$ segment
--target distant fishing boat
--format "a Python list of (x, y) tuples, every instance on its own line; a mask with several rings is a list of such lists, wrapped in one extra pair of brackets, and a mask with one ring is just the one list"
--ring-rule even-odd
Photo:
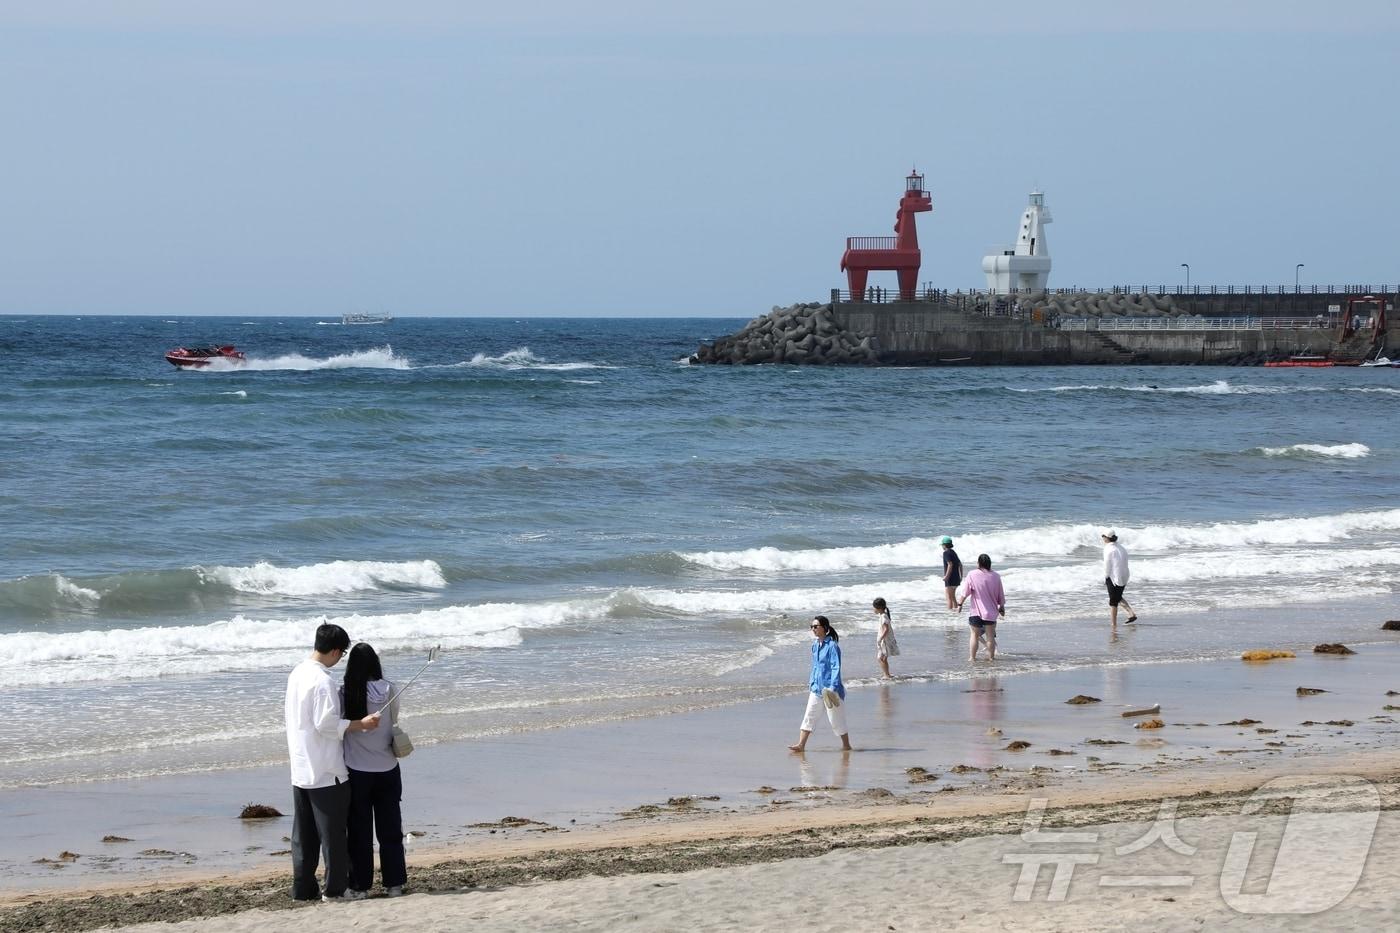
[(342, 324), (347, 325), (360, 325), (387, 324), (393, 322), (393, 316), (384, 314), (358, 313), (349, 313), (342, 316)]
[(1362, 362), (1359, 366), (1366, 367), (1400, 368), (1400, 360), (1393, 360), (1384, 356), (1377, 356), (1376, 358)]
[(245, 361), (245, 354), (232, 345), (191, 347), (178, 347), (165, 353), (165, 359), (176, 367), (187, 368), (197, 368), (207, 366), (214, 360), (225, 360), (237, 364)]

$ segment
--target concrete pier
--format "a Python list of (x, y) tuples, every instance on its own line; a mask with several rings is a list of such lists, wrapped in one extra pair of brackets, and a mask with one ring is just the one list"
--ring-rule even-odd
[[(852, 301), (835, 292), (832, 303), (796, 305), (757, 319), (737, 333), (696, 351), (695, 362), (740, 364), (949, 365), (1189, 364), (1250, 365), (1302, 356), (1324, 357), (1340, 363), (1355, 362), (1378, 355), (1400, 356), (1400, 343), (1376, 327), (1377, 305), (1357, 303), (1348, 329), (1344, 313), (1349, 299), (1361, 297), (1358, 292), (1225, 292), (1179, 295), (1116, 291), (1002, 296), (983, 293), (929, 293), (914, 301)], [(1388, 313), (1394, 308), (1394, 292), (1384, 294)]]

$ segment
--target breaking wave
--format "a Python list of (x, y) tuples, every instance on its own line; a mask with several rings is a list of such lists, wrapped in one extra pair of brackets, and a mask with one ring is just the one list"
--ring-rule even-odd
[[(1205, 548), (1248, 545), (1322, 544), (1344, 540), (1365, 532), (1400, 532), (1400, 508), (1373, 512), (1353, 512), (1316, 517), (1268, 519), (1251, 522), (1192, 525), (1151, 525), (1138, 528), (1118, 527), (1118, 535), (1136, 549), (1155, 552), (1186, 548)], [(929, 535), (887, 545), (794, 550), (767, 547), (733, 551), (682, 552), (678, 556), (694, 565), (724, 572), (831, 572), (873, 567), (941, 567), (939, 537)], [(996, 560), (1065, 556), (1083, 547), (1098, 547), (1100, 526), (1086, 523), (1064, 523), (959, 536), (959, 529), (948, 529), (964, 561), (980, 552), (996, 555)]]
[(1355, 459), (1367, 457), (1370, 453), (1370, 449), (1367, 445), (1359, 443), (1332, 445), (1302, 444), (1280, 447), (1261, 447), (1253, 449), (1266, 456), (1277, 457), (1329, 458)]

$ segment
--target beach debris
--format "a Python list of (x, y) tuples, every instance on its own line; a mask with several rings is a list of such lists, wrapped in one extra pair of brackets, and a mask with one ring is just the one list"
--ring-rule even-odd
[(1296, 695), (1301, 697), (1304, 696), (1311, 696), (1330, 692), (1320, 688), (1303, 687), (1301, 686), (1296, 689)]
[(275, 850), (268, 853), (269, 856), (278, 857), (287, 856), (291, 854), (291, 849)]
[(1160, 713), (1160, 704), (1155, 704), (1150, 707), (1146, 708), (1125, 710), (1120, 715), (1125, 718), (1147, 715), (1154, 715)]
[(978, 767), (962, 764), (958, 764), (950, 769), (951, 772), (957, 774), (962, 774), (978, 772), (982, 772), (984, 770)]
[(766, 785), (764, 785), (757, 788), (751, 792), (759, 794), (770, 794), (777, 793), (777, 788)]
[(1277, 729), (1267, 728), (1257, 728), (1255, 733), (1263, 735), (1268, 734), (1273, 734), (1277, 732)]
[(1400, 631), (1400, 620), (1389, 620), (1384, 623), (1381, 628), (1387, 631)]
[(1102, 702), (1100, 698), (1090, 696), (1082, 694), (1079, 694), (1065, 701), (1066, 704), (1073, 705), (1084, 705)]
[(856, 796), (872, 798), (886, 798), (894, 796), (893, 792), (887, 789), (880, 787), (873, 787), (858, 792)]
[(1388, 696), (1400, 696), (1400, 691), (1388, 690), (1385, 695)]
[(244, 806), (239, 815), (239, 819), (258, 819), (279, 818), (284, 815), (274, 807), (261, 804), (249, 803)]
[(1077, 755), (1077, 752), (1070, 750), (1064, 750), (1056, 748), (1052, 748), (1047, 751), (1046, 754), (1054, 756), (1058, 756)]
[(1264, 743), (1266, 746), (1273, 747), (1277, 748), (1286, 747), (1286, 743), (1282, 741), (1271, 741)]
[[(791, 793), (811, 793), (837, 791), (842, 789), (840, 787), (832, 785), (802, 785), (789, 788)], [(688, 798), (691, 799), (710, 799), (708, 798)]]
[(109, 834), (104, 836), (101, 841), (104, 843), (120, 843), (131, 842), (132, 840), (128, 838), (116, 835)]
[[(632, 809), (624, 811), (619, 814), (620, 818), (627, 819), (639, 818), (657, 815), (664, 812), (665, 808), (661, 806), (653, 804), (644, 804)], [(774, 800), (774, 804), (780, 801)]]
[(484, 822), (468, 824), (468, 828), (495, 829), (504, 829), (524, 827), (533, 825), (537, 826), (548, 825), (540, 821), (513, 816), (506, 816), (495, 822)]
[(1117, 740), (1095, 739), (1088, 739), (1085, 744), (1100, 746), (1122, 745), (1127, 744), (1126, 742)]
[(1383, 711), (1400, 711), (1400, 706), (1392, 705), (1388, 704), (1383, 707)]
[(1296, 657), (1294, 652), (1282, 650), (1251, 650), (1243, 653), (1241, 657), (1245, 661), (1266, 661), (1276, 659), (1291, 659)]
[(1357, 653), (1341, 643), (1317, 644), (1313, 649), (1314, 653), (1324, 654), (1347, 655), (1351, 655)]
[(1332, 720), (1324, 723), (1308, 720), (1299, 724), (1303, 726), (1316, 726), (1320, 725), (1339, 726), (1347, 727), (1356, 725), (1352, 720)]
[(1018, 740), (1014, 740), (1005, 746), (1004, 750), (1011, 751), (1019, 751), (1031, 747), (1031, 743), (1026, 741)]
[(1262, 721), (1248, 718), (1242, 718), (1242, 719), (1220, 724), (1227, 726), (1243, 726), (1256, 725)]
[(1151, 729), (1159, 729), (1164, 727), (1165, 723), (1160, 719), (1153, 719), (1144, 721), (1136, 724), (1134, 728), (1142, 730)]
[(1001, 729), (994, 727), (990, 727), (986, 730), (985, 734), (989, 736), (1001, 736), (1003, 733)]
[(926, 783), (934, 781), (940, 776), (938, 773), (929, 771), (925, 768), (920, 766), (915, 766), (904, 769), (910, 783)]
[(1223, 755), (1235, 755), (1248, 753), (1249, 749), (1218, 749), (1215, 753)]

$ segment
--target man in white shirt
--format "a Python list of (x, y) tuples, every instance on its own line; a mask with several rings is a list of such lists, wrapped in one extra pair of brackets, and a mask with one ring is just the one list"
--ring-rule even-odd
[(1105, 580), (1109, 599), (1111, 622), (1116, 628), (1119, 604), (1129, 613), (1125, 623), (1133, 623), (1138, 619), (1131, 606), (1124, 597), (1124, 591), (1129, 579), (1128, 559), (1125, 549), (1118, 543), (1116, 532), (1111, 529), (1104, 529), (1100, 535), (1104, 543), (1103, 559)]
[(353, 722), (342, 718), (339, 692), (329, 673), (350, 647), (349, 635), (338, 625), (324, 624), (317, 628), (313, 654), (294, 668), (289, 677), (285, 703), (285, 716), (294, 798), (294, 823), (291, 840), (293, 867), (293, 899), (314, 900), (321, 895), (316, 876), (320, 854), (324, 853), (326, 868), (325, 900), (347, 897), (359, 899), (348, 894), (347, 816), (351, 789), (341, 747), (344, 732), (373, 730), (380, 720), (377, 713)]

